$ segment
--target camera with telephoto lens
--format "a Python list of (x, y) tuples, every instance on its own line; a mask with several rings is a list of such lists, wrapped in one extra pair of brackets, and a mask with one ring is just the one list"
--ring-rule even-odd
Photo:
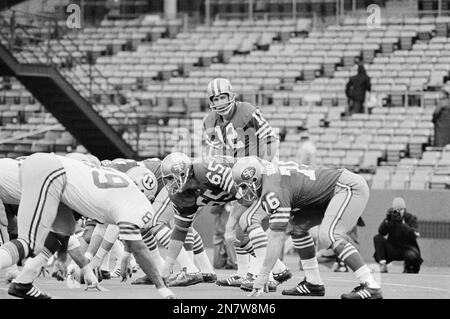
[(400, 211), (399, 210), (391, 209), (388, 212), (387, 216), (387, 220), (390, 222), (397, 223), (401, 223), (402, 221), (402, 216)]

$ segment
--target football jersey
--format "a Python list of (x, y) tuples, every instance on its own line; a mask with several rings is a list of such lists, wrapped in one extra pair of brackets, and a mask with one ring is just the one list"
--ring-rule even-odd
[(81, 213), (83, 216), (109, 224), (117, 224), (120, 228), (120, 238), (126, 240), (137, 240), (141, 239), (140, 229), (150, 223), (153, 216), (152, 206), (145, 196), (127, 175), (113, 168), (99, 166), (74, 160), (66, 157), (58, 156), (65, 169), (66, 175), (66, 183), (61, 198), (62, 202), (74, 210)]
[(278, 146), (278, 139), (273, 129), (265, 119), (257, 108), (250, 104), (245, 102), (236, 102), (236, 106), (233, 111), (234, 113), (230, 121), (225, 121), (220, 115), (215, 112), (210, 112), (205, 118), (203, 122), (203, 127), (206, 143), (212, 148), (212, 155), (230, 156), (237, 158), (254, 155), (268, 160), (272, 159)]
[(269, 224), (271, 229), (280, 230), (285, 230), (289, 221), (291, 213), (302, 213), (302, 208), (309, 207), (326, 207), (331, 199), (334, 195), (336, 184), (343, 170), (330, 168), (320, 167), (313, 168), (305, 165), (300, 165), (294, 162), (280, 162), (276, 165), (263, 161), (265, 168), (262, 183), (261, 204), (265, 210), (270, 215)]
[(161, 160), (157, 158), (151, 158), (138, 162), (134, 160), (130, 159), (115, 159), (110, 163), (105, 166), (110, 167), (125, 173), (132, 168), (137, 166), (141, 166), (146, 168), (150, 170), (155, 176), (157, 180), (158, 185), (155, 197), (159, 193), (164, 186), (163, 184), (161, 170)]
[[(183, 192), (169, 195), (171, 201), (172, 201), (175, 213), (175, 230), (180, 228), (186, 230), (192, 225), (195, 215), (200, 208), (207, 206), (216, 206), (236, 200), (236, 190), (231, 171), (232, 162), (226, 162), (221, 159), (208, 158), (206, 159), (199, 159), (194, 161), (191, 169), (193, 170), (193, 177), (189, 178), (183, 188)], [(177, 238), (177, 234), (174, 234), (173, 238)]]

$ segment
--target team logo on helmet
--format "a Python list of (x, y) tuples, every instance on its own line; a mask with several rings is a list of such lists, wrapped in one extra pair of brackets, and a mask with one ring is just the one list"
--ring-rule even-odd
[(174, 174), (178, 174), (182, 172), (185, 168), (185, 163), (183, 162), (179, 162), (181, 163), (178, 163), (172, 166), (171, 170)]
[(248, 180), (252, 178), (255, 174), (256, 172), (256, 168), (254, 167), (248, 167), (242, 172), (241, 177), (244, 180)]
[(155, 187), (156, 183), (152, 176), (149, 174), (145, 174), (142, 179), (142, 183), (143, 187), (147, 189), (147, 190), (151, 190)]

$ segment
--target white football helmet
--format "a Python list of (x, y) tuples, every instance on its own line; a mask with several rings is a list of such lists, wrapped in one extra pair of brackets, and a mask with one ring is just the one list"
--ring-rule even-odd
[(133, 181), (138, 187), (141, 191), (147, 197), (150, 202), (154, 201), (158, 187), (158, 182), (156, 177), (153, 172), (146, 168), (141, 166), (137, 166), (128, 170), (126, 173)]
[[(230, 81), (224, 78), (216, 78), (208, 84), (207, 91), (209, 102), (210, 108), (214, 111), (221, 115), (225, 115), (230, 112), (235, 103), (235, 94), (231, 85)], [(228, 101), (224, 103), (218, 104), (214, 104), (213, 98), (222, 94), (228, 94)]]

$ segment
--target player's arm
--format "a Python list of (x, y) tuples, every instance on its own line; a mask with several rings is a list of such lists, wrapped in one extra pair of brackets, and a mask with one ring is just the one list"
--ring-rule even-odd
[(261, 269), (256, 281), (255, 280), (253, 295), (259, 295), (268, 280), (270, 271), (272, 270), (279, 256), (279, 252), (283, 250), (284, 246), (285, 234), (289, 221), (291, 209), (289, 202), (281, 196), (272, 191), (263, 195), (261, 202), (263, 208), (269, 215), (269, 227), (271, 231), (269, 232), (266, 255)]
[(90, 242), (88, 248), (86, 249), (85, 256), (87, 259), (92, 260), (93, 256), (94, 256), (101, 245), (102, 241), (107, 228), (106, 224), (97, 223), (92, 234)]
[(172, 202), (174, 209), (175, 213), (174, 218), (174, 225), (168, 249), (168, 251), (163, 268), (162, 272), (162, 276), (165, 278), (169, 276), (171, 272), (177, 258), (183, 246), (189, 229), (192, 225), (195, 216), (197, 211), (197, 206), (195, 205), (191, 207), (181, 207)]
[(0, 199), (0, 245), (2, 245), (7, 242), (9, 241), (9, 235), (7, 229), (8, 225), (8, 221), (6, 213), (5, 207), (2, 201)]
[(141, 227), (129, 222), (118, 222), (119, 230), (120, 228), (119, 238), (124, 241), (125, 249), (133, 254), (137, 262), (146, 275), (152, 280), (158, 290), (158, 293), (164, 298), (174, 298), (174, 294), (165, 284), (154, 261), (151, 259), (149, 251), (142, 239), (141, 232)]
[(279, 144), (279, 140), (274, 130), (268, 122), (263, 116), (259, 110), (256, 110), (251, 114), (252, 118), (251, 123), (255, 130), (255, 136), (257, 137), (260, 148), (260, 152), (259, 157), (265, 160), (271, 161), (275, 155), (276, 151), (278, 150)]
[(92, 268), (96, 269), (96, 268), (100, 267), (106, 254), (111, 250), (114, 245), (114, 244), (119, 237), (119, 227), (116, 225), (111, 224), (109, 225), (108, 225), (104, 234), (102, 242), (91, 262), (92, 264)]

